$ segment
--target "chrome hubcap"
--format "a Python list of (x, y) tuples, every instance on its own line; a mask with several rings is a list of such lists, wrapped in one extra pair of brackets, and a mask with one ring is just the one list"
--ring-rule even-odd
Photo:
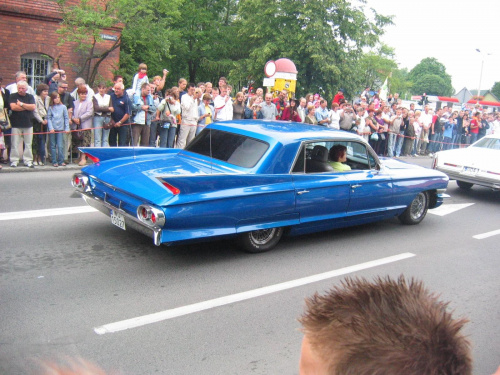
[(426, 197), (424, 193), (419, 193), (419, 194), (414, 200), (411, 205), (410, 209), (410, 213), (411, 217), (413, 220), (417, 220), (421, 217), (424, 212), (425, 209)]
[(251, 237), (253, 242), (259, 245), (264, 245), (266, 244), (273, 238), (277, 228), (270, 228), (272, 229), (268, 229), (258, 230), (251, 233)]

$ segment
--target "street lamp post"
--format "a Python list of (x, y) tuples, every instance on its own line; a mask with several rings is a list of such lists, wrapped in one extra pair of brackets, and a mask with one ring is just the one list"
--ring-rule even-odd
[[(480, 49), (476, 48), (476, 51), (481, 54), (482, 58), (481, 68), (479, 82), (477, 93), (477, 104), (479, 104), (480, 93), (482, 78), (484, 63), (485, 57), (485, 53), (482, 53)], [(491, 53), (486, 53), (486, 55), (491, 55)]]

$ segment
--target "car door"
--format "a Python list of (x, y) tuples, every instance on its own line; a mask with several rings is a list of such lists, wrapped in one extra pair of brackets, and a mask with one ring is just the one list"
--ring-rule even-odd
[[(302, 165), (299, 169), (295, 169), (293, 175), (293, 180), (295, 192), (296, 208), (300, 216), (300, 222), (305, 223), (328, 220), (337, 220), (344, 221), (349, 203), (350, 193), (350, 182), (346, 179), (345, 174), (336, 172), (305, 173)], [(303, 147), (296, 165), (302, 164), (301, 161), (306, 159), (305, 149), (310, 149), (315, 145), (310, 143), (307, 147)]]
[(348, 150), (348, 164), (355, 166), (351, 171), (345, 173), (345, 178), (348, 180), (350, 188), (350, 199), (347, 212), (348, 220), (355, 220), (366, 217), (386, 216), (393, 205), (393, 185), (391, 175), (383, 168), (381, 168), (370, 147), (361, 142), (349, 141), (351, 142), (345, 142)]

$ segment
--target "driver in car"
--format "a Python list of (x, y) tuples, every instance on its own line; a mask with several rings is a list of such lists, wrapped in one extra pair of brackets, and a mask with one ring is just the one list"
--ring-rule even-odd
[(335, 171), (340, 172), (350, 171), (351, 167), (347, 164), (343, 164), (347, 161), (347, 150), (346, 146), (342, 145), (334, 145), (329, 152), (329, 159), (331, 160), (330, 164)]

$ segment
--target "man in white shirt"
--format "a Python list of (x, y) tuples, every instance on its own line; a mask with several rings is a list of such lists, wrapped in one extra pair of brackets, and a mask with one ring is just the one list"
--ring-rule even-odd
[(214, 121), (224, 121), (233, 119), (233, 107), (231, 98), (228, 94), (228, 90), (227, 85), (222, 85), (220, 88), (220, 95), (214, 98), (214, 104), (215, 116)]
[(300, 119), (301, 117), (301, 122), (304, 122), (305, 120), (306, 114), (307, 112), (306, 103), (307, 105), (306, 100), (303, 96), (300, 100), (299, 105), (297, 109)]
[(277, 115), (278, 117), (278, 112), (276, 106), (272, 101), (272, 94), (268, 93), (265, 96), (265, 101), (262, 106), (261, 112), (263, 113), (263, 118), (269, 120), (276, 120)]
[[(424, 137), (428, 140), (429, 129), (430, 130), (432, 123), (432, 113), (429, 112), (429, 107), (430, 106), (426, 105), (424, 107), (424, 111), (422, 112), (420, 116), (419, 121), (422, 127), (423, 139)], [(421, 154), (426, 154), (427, 152), (428, 141), (424, 144), (420, 139), (419, 144), (419, 146), (418, 146)]]
[(198, 106), (194, 98), (195, 89), (195, 85), (192, 83), (188, 83), (187, 93), (182, 96), (181, 103), (182, 117), (177, 141), (176, 148), (182, 149), (193, 140), (196, 134), (197, 125), (198, 119)]
[[(7, 86), (5, 89), (9, 91), (10, 95), (18, 92), (17, 87), (17, 83), (21, 81), (27, 82), (27, 76), (25, 72), (23, 71), (17, 71), (15, 75), (15, 82)], [(25, 93), (35, 96), (35, 92), (33, 88), (32, 87), (28, 85), (27, 92)]]

